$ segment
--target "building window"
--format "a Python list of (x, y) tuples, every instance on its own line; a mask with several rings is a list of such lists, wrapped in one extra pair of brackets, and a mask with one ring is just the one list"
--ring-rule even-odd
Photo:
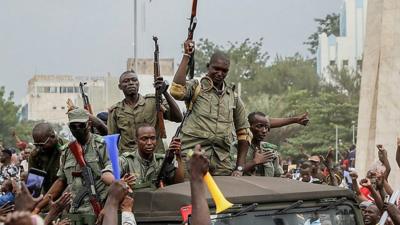
[(335, 61), (336, 60), (330, 60), (330, 66), (334, 66), (336, 64)]
[(348, 60), (343, 60), (343, 66), (346, 67), (348, 66)]
[(60, 108), (63, 110), (65, 110), (65, 107), (63, 106)]
[(58, 108), (55, 106), (52, 107), (54, 111), (55, 110)]

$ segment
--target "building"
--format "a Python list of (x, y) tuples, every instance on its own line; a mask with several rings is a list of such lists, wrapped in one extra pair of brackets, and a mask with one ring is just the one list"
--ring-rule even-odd
[[(89, 98), (94, 114), (108, 110), (111, 106), (120, 101), (124, 98), (122, 91), (118, 88), (119, 76), (113, 76), (109, 74), (104, 76), (83, 76), (61, 75), (34, 75), (28, 82), (28, 91), (25, 97), (21, 113), (23, 119), (37, 121), (41, 120), (52, 123), (63, 125), (67, 124), (67, 106), (66, 102), (69, 97), (77, 107), (83, 107), (82, 97), (80, 91), (80, 82), (87, 82), (84, 89)], [(153, 84), (154, 80), (153, 71), (153, 64), (150, 59), (138, 60), (139, 72), (147, 72), (138, 75), (140, 83), (140, 92), (142, 95), (151, 94), (155, 92)], [(165, 72), (161, 76), (171, 84), (173, 77), (173, 66), (174, 62), (169, 59), (166, 60), (160, 59), (160, 70)], [(176, 128), (178, 124), (172, 122), (166, 121), (167, 137), (171, 138), (175, 132)], [(131, 69), (134, 61), (128, 58), (128, 69)], [(183, 109), (185, 104), (178, 102), (179, 106)]]
[(319, 43), (317, 51), (317, 73), (323, 77), (329, 79), (329, 70), (332, 66), (336, 66), (339, 69), (345, 68), (352, 72), (356, 71), (360, 72), (362, 65), (362, 61), (364, 41), (366, 21), (367, 0), (344, 0), (340, 14), (340, 35), (337, 37), (333, 35), (328, 36), (325, 32), (319, 35)]
[(34, 121), (41, 120), (49, 122), (62, 124), (67, 122), (66, 110), (67, 107), (66, 102), (69, 97), (72, 100), (74, 104), (79, 107), (83, 107), (83, 103), (79, 85), (81, 81), (85, 83), (84, 89), (88, 96), (94, 113), (105, 111), (114, 103), (123, 98), (122, 94), (118, 88), (118, 77), (109, 75), (103, 76), (83, 76), (61, 75), (34, 75), (33, 78), (28, 81), (28, 92), (25, 98), (25, 103), (22, 110), (23, 119), (34, 120)]

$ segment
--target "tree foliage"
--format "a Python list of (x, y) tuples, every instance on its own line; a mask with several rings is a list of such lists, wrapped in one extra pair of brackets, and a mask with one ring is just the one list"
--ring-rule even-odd
[(318, 18), (314, 19), (315, 23), (316, 21), (318, 25), (317, 27), (317, 31), (309, 36), (307, 40), (304, 44), (308, 45), (308, 49), (312, 55), (315, 55), (317, 51), (318, 43), (318, 39), (319, 34), (324, 33), (326, 33), (328, 36), (332, 34), (336, 36), (339, 36), (340, 32), (340, 21), (339, 14), (333, 13), (332, 14), (328, 14), (325, 18)]
[(16, 142), (12, 134), (14, 130), (20, 139), (27, 142), (32, 142), (31, 132), (33, 127), (35, 123), (34, 121), (24, 121), (26, 120), (19, 121), (19, 112), (20, 106), (16, 105), (13, 99), (14, 95), (11, 91), (7, 97), (6, 95), (4, 87), (0, 87), (0, 138), (3, 145), (9, 147), (15, 147)]
[(248, 111), (261, 111), (272, 117), (290, 117), (308, 111), (311, 120), (308, 126), (293, 125), (273, 130), (268, 137), (268, 141), (278, 145), (282, 155), (299, 156), (299, 148), (304, 147), (305, 151), (311, 153), (321, 153), (327, 151), (328, 147), (335, 145), (335, 126), (339, 128), (339, 137), (345, 145), (350, 145), (352, 140), (352, 121), (357, 121), (358, 104), (360, 83), (360, 74), (350, 74), (347, 70), (332, 69), (332, 81), (324, 81), (317, 75), (313, 61), (305, 58), (298, 54), (288, 57), (277, 57), (268, 65), (269, 58), (267, 53), (262, 51), (262, 39), (253, 43), (248, 38), (241, 43), (229, 43), (229, 47), (225, 48), (214, 44), (209, 40), (198, 43), (196, 48), (197, 60), (201, 62), (208, 62), (209, 58), (215, 50), (224, 51), (230, 56), (231, 65), (227, 81), (242, 84), (241, 95)]

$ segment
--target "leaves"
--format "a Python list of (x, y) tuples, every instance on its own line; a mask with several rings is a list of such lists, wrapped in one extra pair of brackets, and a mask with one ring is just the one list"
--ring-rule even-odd
[[(357, 121), (358, 104), (360, 85), (360, 75), (356, 73), (350, 73), (346, 69), (338, 70), (332, 67), (330, 83), (317, 76), (313, 60), (307, 59), (298, 54), (288, 57), (277, 57), (267, 66), (269, 58), (267, 52), (262, 51), (262, 39), (252, 43), (248, 38), (242, 42), (229, 43), (227, 49), (206, 39), (199, 42), (196, 52), (197, 56), (196, 61), (197, 65), (207, 63), (214, 50), (225, 51), (230, 58), (231, 64), (227, 82), (241, 83), (241, 96), (249, 112), (256, 111), (261, 111), (272, 117), (289, 117), (309, 112), (310, 122), (306, 127), (294, 125), (272, 130), (268, 137), (268, 141), (280, 146), (280, 153), (284, 156), (300, 157), (300, 147), (304, 147), (305, 152), (321, 154), (327, 151), (329, 146), (335, 145), (335, 126), (339, 127), (339, 137), (344, 144), (342, 148), (352, 143), (352, 121)], [(336, 15), (332, 15), (328, 20), (332, 21)], [(328, 22), (319, 21), (328, 27)], [(202, 70), (203, 75), (207, 70)]]

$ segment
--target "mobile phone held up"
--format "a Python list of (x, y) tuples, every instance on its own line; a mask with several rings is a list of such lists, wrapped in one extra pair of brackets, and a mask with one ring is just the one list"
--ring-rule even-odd
[(45, 178), (47, 174), (46, 172), (38, 169), (32, 168), (30, 168), (28, 172), (28, 176), (26, 181), (26, 185), (33, 197), (38, 197), (40, 196), (44, 181)]

